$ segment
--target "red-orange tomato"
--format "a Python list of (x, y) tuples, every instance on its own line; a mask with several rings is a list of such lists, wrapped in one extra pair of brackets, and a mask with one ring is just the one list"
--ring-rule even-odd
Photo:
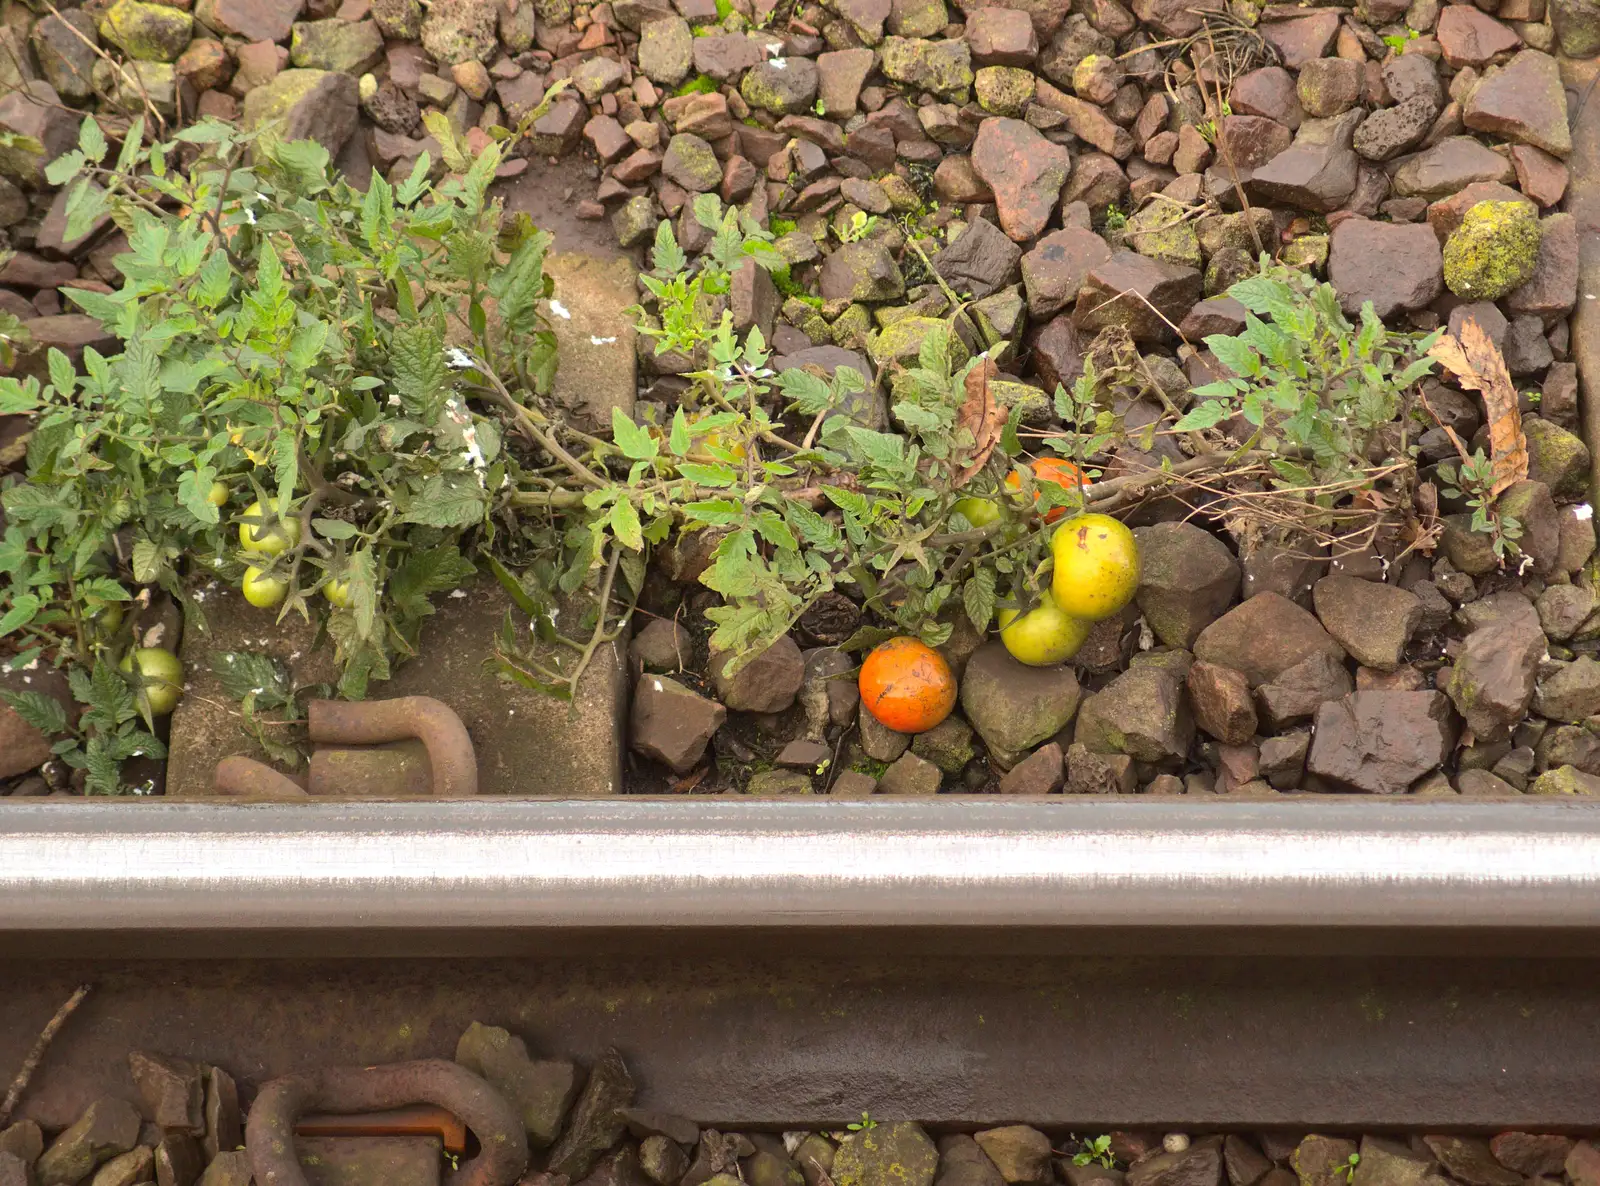
[(946, 660), (936, 651), (912, 637), (896, 637), (881, 644), (868, 655), (861, 668), (858, 684), (864, 706), (880, 723), (897, 732), (918, 733), (932, 729), (949, 715), (956, 701), (957, 684)]
[[(1030, 463), (1024, 463), (1033, 473), (1036, 482), (1049, 482), (1066, 488), (1085, 487), (1090, 484), (1082, 470), (1071, 461), (1060, 458), (1046, 457)], [(1006, 477), (1005, 484), (1009, 490), (1016, 491), (1021, 489), (1021, 477), (1014, 471)], [(1046, 523), (1055, 522), (1067, 513), (1067, 508), (1055, 507), (1046, 513)], [(1039, 495), (1035, 492), (1035, 502)]]

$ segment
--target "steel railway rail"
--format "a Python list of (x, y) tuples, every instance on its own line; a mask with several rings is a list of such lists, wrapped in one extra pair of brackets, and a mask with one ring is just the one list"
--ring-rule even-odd
[(1592, 1126), (1593, 1067), (1600, 1065), (1600, 806), (1546, 802), (1361, 802), (1324, 798), (1259, 802), (950, 799), (911, 802), (537, 801), (275, 804), (20, 802), (0, 811), (0, 1067), (16, 1062), (72, 984), (92, 980), (97, 989), (36, 1080), (26, 1110), (50, 1126), (68, 1122), (89, 1092), (117, 1089), (125, 1076), (118, 1053), (133, 1045), (215, 1061), (254, 1081), (312, 1065), (448, 1055), (461, 1028), (474, 1018), (514, 1027), (539, 1048), (592, 1056), (609, 1044), (625, 1050), (650, 1101), (725, 1125), (835, 1124), (863, 1110), (954, 1123), (1414, 1126)]

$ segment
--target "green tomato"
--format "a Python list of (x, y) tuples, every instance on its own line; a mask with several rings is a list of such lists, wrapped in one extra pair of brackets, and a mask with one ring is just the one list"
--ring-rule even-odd
[(966, 497), (957, 501), (953, 506), (953, 510), (961, 513), (974, 528), (981, 528), (998, 519), (1001, 514), (1001, 509), (995, 501), (974, 497)]
[[(240, 522), (239, 535), (241, 546), (245, 551), (275, 556), (298, 544), (300, 535), (299, 519), (287, 518), (278, 521), (269, 527), (262, 522)], [(246, 509), (243, 516), (244, 520), (265, 520), (269, 516), (260, 501), (255, 501)]]
[(139, 648), (125, 655), (118, 667), (122, 672), (132, 674), (137, 664), (138, 679), (148, 700), (151, 713), (157, 717), (172, 713), (183, 693), (184, 668), (180, 659), (170, 651), (162, 648)]
[(91, 596), (85, 599), (85, 605), (90, 619), (106, 637), (115, 634), (124, 620), (125, 613), (123, 603), (115, 601), (107, 601)]
[(1091, 628), (1091, 623), (1069, 616), (1058, 607), (1050, 593), (1045, 592), (1039, 605), (1022, 615), (1015, 609), (999, 610), (1000, 637), (1008, 652), (1018, 661), (1031, 666), (1044, 666), (1057, 664), (1073, 657), (1082, 646)]
[(352, 600), (351, 591), (351, 583), (347, 580), (331, 579), (326, 582), (322, 588), (323, 595), (330, 604), (338, 608), (349, 608)]
[(231, 493), (229, 487), (219, 480), (212, 483), (206, 495), (206, 501), (212, 505), (220, 508), (228, 502)]
[(289, 588), (289, 582), (263, 573), (259, 567), (251, 566), (246, 569), (241, 585), (241, 591), (250, 604), (259, 608), (274, 608), (282, 603), (286, 596)]

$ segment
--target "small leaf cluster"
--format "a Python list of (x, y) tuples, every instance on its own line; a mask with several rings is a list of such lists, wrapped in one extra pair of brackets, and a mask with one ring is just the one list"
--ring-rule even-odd
[(1409, 388), (1431, 371), (1434, 360), (1421, 356), (1438, 334), (1423, 337), (1386, 330), (1370, 301), (1363, 304), (1358, 327), (1345, 316), (1333, 287), (1305, 273), (1264, 259), (1259, 273), (1231, 286), (1227, 294), (1246, 307), (1245, 328), (1239, 335), (1209, 335), (1204, 343), (1230, 375), (1195, 389), (1196, 402), (1174, 427), (1183, 432), (1208, 430), (1237, 415), (1249, 426), (1251, 444), (1278, 455), (1273, 462), (1283, 486), (1309, 488), (1347, 480), (1367, 470), (1380, 435), (1402, 412)]
[(74, 720), (58, 699), (40, 692), (0, 690), (0, 697), (26, 722), (48, 737), (57, 738), (51, 751), (71, 768), (83, 772), (85, 794), (116, 794), (122, 791), (121, 763), (132, 757), (166, 758), (165, 745), (151, 733), (149, 718), (142, 715), (131, 679), (115, 669), (107, 657), (97, 656), (92, 665), (72, 667), (68, 672), (70, 692), (81, 709)]
[(1521, 554), (1519, 544), (1524, 530), (1520, 520), (1499, 508), (1493, 489), (1497, 478), (1492, 461), (1480, 447), (1458, 463), (1442, 462), (1436, 470), (1443, 485), (1441, 491), (1448, 498), (1465, 500), (1472, 513), (1471, 530), (1489, 536), (1494, 555), (1500, 563)]
[(1083, 1140), (1079, 1149), (1072, 1157), (1073, 1164), (1077, 1166), (1085, 1166), (1096, 1164), (1108, 1169), (1114, 1167), (1115, 1159), (1110, 1149), (1111, 1139), (1109, 1133)]

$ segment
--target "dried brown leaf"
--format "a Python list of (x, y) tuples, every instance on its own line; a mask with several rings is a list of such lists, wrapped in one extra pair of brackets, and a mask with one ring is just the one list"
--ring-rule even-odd
[[(1469, 317), (1464, 322), (1458, 338), (1443, 334), (1428, 353), (1453, 374), (1462, 387), (1482, 393), (1487, 415), (1494, 482), (1490, 493), (1496, 496), (1511, 485), (1527, 477), (1529, 461), (1526, 438), (1522, 429), (1517, 394), (1500, 351), (1477, 320)], [(1451, 433), (1460, 450), (1459, 440)]]
[(974, 439), (968, 462), (956, 475), (954, 485), (959, 488), (964, 485), (984, 467), (1003, 432), (1004, 419), (990, 392), (989, 381), (999, 373), (993, 360), (986, 357), (971, 368), (965, 380), (965, 398), (957, 413), (956, 427), (968, 429)]

